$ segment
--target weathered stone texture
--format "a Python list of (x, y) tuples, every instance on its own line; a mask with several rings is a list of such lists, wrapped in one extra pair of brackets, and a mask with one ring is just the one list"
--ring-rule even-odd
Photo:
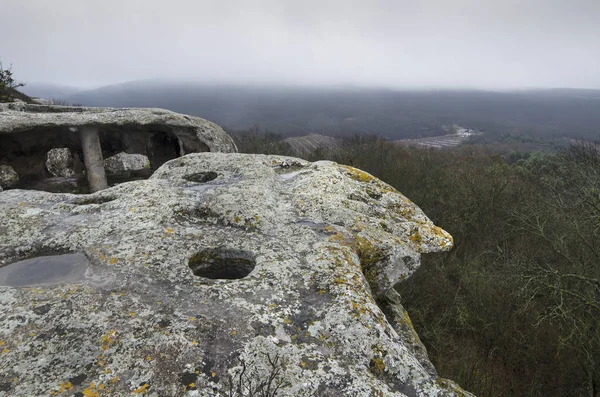
[(147, 156), (140, 154), (130, 154), (121, 152), (104, 160), (105, 169), (107, 174), (114, 175), (128, 176), (137, 171), (149, 170), (151, 166)]
[(162, 109), (140, 108), (112, 108), (74, 107), (47, 105), (32, 105), (21, 103), (0, 103), (0, 134), (14, 133), (31, 130), (66, 128), (64, 127), (76, 128), (86, 126), (95, 126), (101, 129), (128, 129), (145, 128), (158, 131), (167, 130), (179, 138), (183, 147), (186, 152), (205, 151), (204, 147), (213, 152), (233, 152), (237, 151), (233, 140), (217, 125), (201, 118), (179, 114), (174, 112)]
[[(416, 338), (406, 334), (405, 314), (395, 296), (387, 294), (394, 283), (410, 275), (419, 264), (420, 253), (447, 250), (453, 245), (450, 235), (432, 224), (419, 208), (387, 184), (359, 170), (329, 162), (312, 162), (277, 156), (201, 153), (172, 160), (161, 167), (149, 180), (125, 183), (88, 196), (17, 190), (0, 192), (0, 265), (51, 251), (83, 252), (91, 262), (83, 282), (26, 288), (0, 287), (0, 396), (77, 395), (122, 396), (137, 393), (152, 396), (258, 396), (269, 381), (277, 396), (469, 396), (451, 382), (438, 378)], [(386, 316), (375, 300), (387, 300)]]
[(82, 180), (83, 172), (82, 164), (91, 161), (86, 167), (91, 168), (86, 174), (92, 191), (103, 189), (105, 185), (102, 173), (103, 159), (122, 153), (145, 155), (150, 162), (150, 169), (155, 170), (167, 161), (193, 152), (238, 152), (235, 144), (229, 135), (219, 126), (206, 120), (161, 109), (124, 109), (77, 107), (15, 103), (0, 103), (0, 164), (10, 165), (19, 175), (22, 182), (37, 182), (49, 177), (64, 177), (63, 173), (72, 174), (66, 169), (57, 172), (48, 156), (49, 151), (55, 156), (54, 149), (69, 150), (73, 158), (75, 175)]
[(0, 165), (0, 188), (6, 188), (11, 187), (19, 182), (19, 177), (15, 170), (11, 167), (7, 165)]
[(57, 177), (71, 178), (75, 176), (74, 163), (73, 156), (68, 148), (54, 148), (47, 152), (47, 157), (45, 165), (47, 170), (52, 176)]

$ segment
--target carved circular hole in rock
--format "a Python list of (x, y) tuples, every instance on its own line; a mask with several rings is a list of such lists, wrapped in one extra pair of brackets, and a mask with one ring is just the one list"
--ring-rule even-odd
[(42, 285), (50, 285), (76, 282), (84, 279), (85, 273), (90, 263), (87, 257), (81, 253), (59, 253), (55, 252), (15, 262), (0, 268), (0, 285), (14, 287), (26, 287)]
[(206, 172), (200, 172), (192, 174), (186, 175), (183, 178), (188, 181), (192, 182), (201, 183), (205, 183), (213, 180), (217, 178), (218, 176), (219, 175), (215, 172), (210, 171)]
[(245, 277), (252, 272), (255, 267), (256, 263), (252, 254), (248, 252), (242, 251), (223, 249), (207, 249), (197, 253), (189, 260), (188, 265), (196, 276), (212, 279), (240, 279)]

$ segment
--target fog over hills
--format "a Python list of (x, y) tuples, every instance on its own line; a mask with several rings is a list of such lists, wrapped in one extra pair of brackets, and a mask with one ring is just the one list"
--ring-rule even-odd
[(84, 90), (70, 86), (39, 82), (30, 82), (25, 85), (21, 90), (26, 94), (30, 96), (37, 97), (49, 100), (55, 99), (59, 100), (63, 100), (68, 97)]
[(469, 128), (500, 133), (519, 133), (550, 137), (564, 136), (586, 139), (597, 139), (600, 134), (600, 90), (566, 89), (503, 91), (499, 92), (487, 91), (432, 90), (410, 91), (340, 87), (310, 87), (230, 85), (213, 85), (188, 82), (171, 82), (154, 80), (136, 81), (77, 92), (72, 88), (31, 85), (24, 90), (28, 94), (91, 106), (130, 107), (160, 107), (209, 119), (231, 130), (242, 130), (255, 126), (288, 136), (318, 133), (329, 135), (347, 135), (355, 133), (373, 133), (392, 139), (418, 138), (445, 134), (442, 125), (457, 124)]

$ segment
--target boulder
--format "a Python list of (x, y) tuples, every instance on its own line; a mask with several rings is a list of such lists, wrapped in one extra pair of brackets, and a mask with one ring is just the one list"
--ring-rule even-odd
[(151, 167), (150, 162), (147, 156), (139, 154), (130, 154), (123, 152), (121, 152), (104, 160), (104, 164), (105, 170), (108, 175), (116, 175), (128, 177), (133, 173), (146, 170), (150, 170)]
[(197, 117), (185, 115), (162, 109), (144, 108), (105, 108), (30, 104), (20, 103), (0, 103), (0, 135), (40, 129), (54, 130), (68, 127), (72, 129), (91, 125), (96, 126), (105, 131), (121, 130), (125, 133), (145, 130), (152, 132), (168, 131), (179, 139), (184, 152), (206, 151), (217, 152), (236, 152), (237, 148), (229, 135), (224, 132), (222, 128), (211, 122)]
[(103, 159), (121, 152), (141, 154), (149, 158), (152, 169), (156, 169), (169, 160), (194, 152), (238, 152), (235, 144), (230, 136), (219, 126), (206, 120), (161, 109), (125, 109), (46, 105), (19, 103), (0, 103), (0, 162), (11, 165), (22, 178), (32, 180), (45, 178), (47, 154), (53, 148), (68, 148), (75, 159), (84, 159), (81, 140), (81, 134), (84, 129), (94, 129), (98, 133)]
[[(15, 190), (0, 193), (0, 266), (5, 266), (4, 286), (0, 286), (0, 386), (0, 395), (86, 395), (219, 396), (470, 396), (452, 382), (438, 377), (391, 287), (418, 268), (421, 253), (451, 249), (452, 237), (432, 223), (419, 208), (393, 188), (361, 170), (324, 161), (312, 163), (288, 157), (198, 152), (167, 162), (147, 180), (124, 183), (91, 195), (52, 194), (46, 192)], [(32, 259), (51, 253), (72, 254), (60, 257)], [(66, 258), (78, 257), (76, 264)], [(45, 269), (42, 275), (32, 270)]]
[(53, 148), (47, 153), (45, 166), (49, 173), (56, 177), (71, 178), (75, 176), (74, 163), (72, 154), (68, 148)]
[(5, 165), (0, 165), (0, 188), (7, 188), (11, 187), (15, 185), (19, 182), (19, 176), (11, 166)]

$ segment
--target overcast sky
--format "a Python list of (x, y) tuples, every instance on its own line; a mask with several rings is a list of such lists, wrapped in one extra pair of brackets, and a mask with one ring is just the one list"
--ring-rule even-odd
[(600, 0), (38, 0), (0, 0), (0, 59), (6, 64), (12, 63), (15, 74), (22, 81), (59, 83), (77, 86), (96, 86), (132, 80), (162, 78), (219, 82), (265, 84), (344, 84), (402, 88), (448, 88), (452, 87), (497, 89), (533, 87), (567, 87), (600, 88)]

